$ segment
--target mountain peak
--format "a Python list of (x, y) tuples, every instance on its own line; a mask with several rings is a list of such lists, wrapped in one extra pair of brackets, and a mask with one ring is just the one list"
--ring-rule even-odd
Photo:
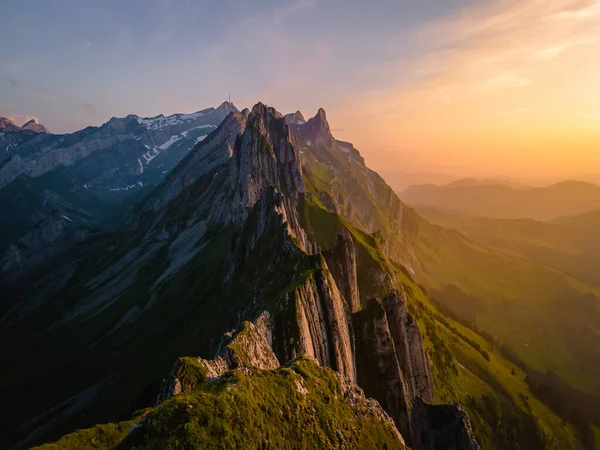
[(306, 122), (303, 115), (302, 114), (298, 109), (295, 113), (289, 113), (285, 115), (286, 122), (290, 125), (296, 126), (301, 125), (302, 125)]
[(232, 102), (228, 101), (226, 101), (219, 105), (215, 110), (225, 115), (229, 114), (231, 112), (239, 112), (239, 111)]
[(288, 125), (282, 115), (273, 108), (258, 102), (252, 109), (247, 119), (247, 124), (240, 140), (236, 145), (233, 154), (233, 162), (230, 174), (230, 184), (233, 188), (235, 204), (241, 203), (245, 206), (254, 206), (268, 186), (274, 187), (288, 199), (294, 201), (304, 189), (299, 152), (294, 144), (294, 140)]
[(335, 144), (335, 140), (331, 133), (329, 125), (327, 121), (325, 110), (323, 108), (319, 108), (317, 114), (306, 122), (306, 123), (298, 127), (297, 132), (300, 142), (304, 145), (309, 146), (315, 144), (323, 145), (327, 147), (331, 147)]
[(50, 133), (44, 126), (39, 123), (39, 119), (34, 117), (23, 125), (21, 126), (16, 125), (13, 121), (9, 119), (4, 117), (0, 117), (0, 130), (11, 132), (14, 131), (20, 131), (27, 130), (45, 133)]
[(35, 118), (32, 118), (31, 120), (24, 124), (21, 128), (21, 130), (29, 130), (44, 133), (50, 133), (44, 125), (40, 124), (39, 119)]
[(4, 117), (0, 117), (0, 130), (7, 131), (17, 131), (20, 129), (19, 128), (13, 121), (9, 119)]

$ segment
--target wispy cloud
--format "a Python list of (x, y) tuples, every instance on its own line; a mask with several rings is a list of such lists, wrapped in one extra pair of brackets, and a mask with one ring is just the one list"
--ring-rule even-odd
[[(535, 161), (546, 157), (548, 169), (562, 170), (565, 160), (573, 161), (566, 152), (584, 152), (600, 144), (592, 116), (585, 120), (583, 113), (593, 111), (600, 102), (600, 60), (600, 0), (490, 0), (483, 2), (472, 2), (470, 6), (410, 31), (408, 37), (399, 34), (396, 40), (406, 39), (415, 50), (411, 59), (400, 53), (393, 61), (369, 68), (394, 81), (402, 74), (405, 81), (380, 88), (381, 84), (361, 89), (331, 115), (342, 115), (346, 121), (344, 138), (356, 142), (357, 146), (376, 148), (389, 160), (395, 157), (398, 164), (426, 167), (437, 164), (460, 167), (468, 163), (473, 170), (503, 163), (513, 171), (517, 161), (531, 165), (529, 170), (540, 170)], [(529, 116), (535, 111), (535, 120), (508, 120), (513, 117)], [(569, 142), (569, 151), (559, 146)], [(572, 148), (577, 140), (580, 150)], [(406, 149), (419, 149), (412, 153)], [(548, 157), (550, 147), (552, 160)]]
[(96, 106), (88, 102), (83, 102), (80, 104), (80, 108), (86, 115), (90, 116), (94, 116), (97, 114), (97, 110)]
[(19, 81), (12, 76), (8, 74), (6, 78), (13, 88), (14, 88), (18, 85)]
[[(600, 2), (573, 0), (524, 0), (517, 2), (500, 0), (492, 2), (483, 2), (454, 15), (418, 29), (414, 36), (419, 44), (434, 48), (418, 65), (422, 78), (435, 78), (437, 82), (445, 79), (450, 85), (445, 89), (472, 88), (476, 92), (483, 90), (532, 86), (536, 81), (534, 75), (535, 65), (560, 56), (571, 49), (600, 42)], [(445, 44), (442, 51), (436, 48), (441, 41)]]

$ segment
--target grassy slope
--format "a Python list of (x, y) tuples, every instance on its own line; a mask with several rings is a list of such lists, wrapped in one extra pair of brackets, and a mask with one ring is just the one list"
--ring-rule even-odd
[(528, 219), (499, 219), (479, 218), (447, 213), (431, 208), (417, 208), (418, 213), (434, 224), (447, 228), (458, 230), (472, 240), (510, 255), (525, 258), (535, 263), (552, 267), (592, 285), (600, 286), (600, 274), (597, 269), (600, 264), (600, 238), (598, 234), (600, 227), (600, 212), (565, 218), (551, 222), (541, 222)]
[[(65, 437), (56, 443), (43, 446), (38, 449), (114, 448), (114, 442), (120, 442), (119, 448), (140, 448), (153, 449), (176, 448), (285, 448), (379, 448), (398, 449), (403, 447), (391, 429), (375, 419), (363, 408), (350, 406), (344, 399), (338, 378), (330, 369), (322, 368), (311, 360), (300, 358), (288, 366), (272, 371), (260, 370), (230, 371), (217, 381), (201, 384), (195, 391), (177, 396), (147, 412), (136, 428), (128, 435), (132, 422), (99, 426), (89, 430), (81, 430)], [(103, 439), (106, 430), (110, 430), (110, 439)]]
[[(557, 373), (575, 387), (593, 392), (600, 392), (598, 369), (600, 365), (600, 289), (587, 285), (556, 270), (528, 262), (520, 258), (486, 249), (470, 241), (461, 234), (443, 229), (422, 220), (419, 229), (418, 245), (416, 251), (423, 270), (417, 270), (416, 279), (427, 286), (432, 297), (449, 308), (454, 313), (503, 342), (509, 344), (518, 355), (535, 369), (542, 371), (549, 369)], [(458, 296), (452, 285), (460, 289)]]
[[(500, 356), (496, 350), (480, 336), (440, 315), (419, 288), (400, 267), (394, 267), (383, 255), (378, 239), (353, 227), (341, 217), (307, 201), (303, 205), (301, 217), (308, 234), (316, 238), (325, 249), (333, 245), (336, 234), (343, 227), (347, 228), (354, 238), (357, 250), (359, 285), (362, 293), (367, 292), (377, 295), (378, 286), (370, 286), (368, 274), (370, 268), (380, 268), (395, 273), (408, 295), (409, 304), (424, 334), (427, 353), (432, 361), (437, 402), (459, 401), (465, 405), (472, 420), (475, 432), (484, 449), (538, 448), (540, 434), (550, 449), (577, 448), (573, 431), (563, 425), (560, 419), (530, 393), (519, 369), (511, 376), (513, 365)], [(255, 383), (239, 371), (223, 382), (173, 399), (151, 412), (152, 425), (131, 435), (122, 445), (144, 444), (144, 448), (165, 448), (189, 445), (209, 448), (216, 440), (244, 447), (255, 447), (263, 441), (278, 446), (284, 438), (300, 447), (319, 441), (321, 448), (336, 447), (332, 429), (341, 429), (342, 436), (360, 448), (359, 436), (384, 442), (386, 435), (374, 424), (356, 426), (343, 405), (331, 403), (333, 395), (311, 390), (312, 383), (304, 383), (313, 399), (318, 421), (313, 415), (304, 416), (307, 406), (296, 402), (297, 396), (288, 383), (295, 375), (288, 369), (281, 369), (273, 373), (260, 373), (260, 384)], [(110, 442), (115, 442), (130, 425), (99, 426), (89, 430), (81, 430), (62, 439), (55, 448), (79, 448), (92, 442)], [(310, 369), (325, 372), (316, 374), (320, 379), (329, 380), (329, 370), (314, 367)], [(246, 428), (242, 433), (226, 424), (235, 423)], [(296, 429), (303, 429), (303, 434), (293, 434)], [(489, 360), (483, 357), (482, 349), (486, 350)], [(281, 420), (281, 410), (286, 421)], [(473, 342), (480, 344), (477, 350)], [(266, 392), (261, 391), (264, 382)], [(284, 406), (279, 403), (286, 398)], [(311, 440), (302, 440), (309, 435)]]
[[(400, 227), (393, 222), (391, 209), (396, 207), (394, 202), (385, 202), (393, 193), (383, 180), (367, 168), (350, 160), (337, 149), (311, 149), (304, 149), (304, 164), (307, 189), (316, 201), (331, 210), (330, 199), (339, 213), (360, 228), (381, 231), (387, 240), (387, 253), (412, 271), (416, 280), (425, 286), (433, 297), (463, 319), (512, 347), (522, 359), (537, 370), (551, 369), (577, 388), (593, 392), (600, 391), (598, 372), (600, 365), (600, 299), (600, 290), (550, 269), (536, 264), (530, 264), (510, 255), (505, 255), (472, 242), (459, 233), (437, 227), (424, 220), (410, 208), (403, 207)], [(463, 294), (460, 299), (450, 291), (455, 285)], [(360, 208), (369, 213), (360, 215), (355, 212)], [(376, 217), (370, 224), (365, 223), (365, 218)]]
[[(536, 426), (542, 431), (548, 448), (562, 449), (577, 448), (577, 440), (572, 429), (564, 424), (558, 416), (532, 394), (524, 380), (525, 374), (517, 368), (515, 376), (511, 374), (514, 365), (500, 355), (499, 351), (483, 338), (465, 327), (441, 315), (421, 290), (401, 267), (394, 267), (383, 255), (376, 238), (352, 227), (347, 221), (335, 214), (327, 212), (314, 203), (306, 202), (302, 216), (303, 225), (309, 234), (317, 237), (324, 249), (331, 243), (342, 226), (348, 228), (355, 240), (358, 264), (359, 286), (362, 294), (364, 287), (361, 275), (367, 274), (369, 268), (378, 266), (394, 273), (405, 287), (412, 310), (425, 337), (426, 348), (432, 363), (437, 402), (459, 402), (465, 405), (472, 420), (475, 432), (483, 448), (515, 448), (515, 441), (520, 442), (522, 449), (535, 448), (528, 445), (528, 438), (538, 444)], [(473, 348), (473, 341), (486, 351), (490, 360), (486, 360), (480, 351)], [(449, 328), (444, 324), (450, 324), (453, 329)], [(467, 342), (465, 336), (472, 342)]]
[(592, 184), (583, 182), (565, 181), (546, 187), (522, 189), (513, 189), (507, 186), (497, 185), (422, 187), (412, 187), (401, 193), (401, 197), (407, 204), (414, 205), (430, 206), (447, 211), (456, 211), (461, 213), (483, 217), (508, 218), (521, 218), (526, 217), (540, 220), (544, 220), (596, 210), (600, 208), (600, 187)]

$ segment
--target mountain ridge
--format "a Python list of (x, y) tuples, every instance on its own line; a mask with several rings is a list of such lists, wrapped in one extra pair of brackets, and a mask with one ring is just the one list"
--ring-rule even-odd
[[(12, 345), (3, 356), (8, 363), (1, 385), (18, 387), (3, 394), (12, 408), (10, 439), (24, 446), (23, 436), (30, 436), (30, 443), (57, 438), (64, 433), (96, 423), (130, 419), (134, 410), (155, 406), (158, 381), (171, 370), (184, 392), (153, 409), (152, 416), (168, 429), (171, 408), (193, 406), (209, 384), (185, 384), (197, 376), (196, 363), (203, 359), (202, 367), (225, 369), (216, 381), (227, 391), (229, 378), (262, 360), (274, 362), (263, 345), (266, 341), (280, 364), (306, 353), (359, 385), (390, 415), (407, 442), (452, 435), (456, 425), (468, 431), (462, 408), (450, 408), (451, 414), (421, 406), (414, 394), (438, 403), (462, 403), (473, 424), (473, 432), (484, 448), (576, 448), (578, 438), (534, 395), (524, 380), (527, 375), (501, 354), (497, 345), (440, 313), (412, 277), (429, 267), (420, 245), (435, 250), (437, 237), (412, 209), (405, 206), (378, 174), (366, 167), (359, 152), (349, 143), (335, 140), (320, 111), (308, 128), (289, 123), (275, 110), (259, 103), (250, 111), (230, 114), (207, 138), (195, 146), (145, 200), (138, 203), (118, 232), (96, 234), (73, 246), (3, 293), (15, 303), (0, 308), (0, 338)], [(139, 431), (148, 439), (155, 439), (147, 423)], [(169, 392), (177, 391), (175, 379), (170, 377)], [(269, 331), (254, 337), (253, 326)], [(23, 385), (34, 386), (34, 392), (18, 391)], [(187, 354), (186, 364), (172, 363)], [(35, 392), (49, 392), (47, 396), (36, 398)], [(70, 370), (51, 375), (66, 365)], [(474, 449), (476, 439), (467, 431)]]
[[(131, 230), (120, 243), (115, 257), (100, 251), (85, 279), (65, 281), (67, 290), (59, 285), (55, 289), (64, 293), (64, 306), (46, 333), (65, 333), (69, 323), (101, 323), (108, 310), (121, 309), (121, 320), (100, 332), (100, 338), (91, 336), (77, 344), (94, 348), (91, 358), (114, 340), (121, 342), (132, 327), (166, 326), (178, 317), (174, 310), (144, 325), (159, 309), (170, 308), (164, 301), (176, 293), (200, 301), (213, 308), (222, 301), (205, 293), (216, 289), (228, 305), (211, 318), (215, 330), (203, 329), (205, 349), (214, 348), (217, 333), (246, 318), (256, 318), (268, 331), (261, 342), (268, 343), (273, 352), (267, 369), (273, 369), (274, 360), (283, 363), (305, 353), (324, 366), (332, 368), (351, 382), (356, 380), (367, 387), (367, 395), (375, 395), (391, 415), (406, 441), (412, 440), (411, 407), (413, 396), (420, 395), (433, 402), (432, 380), (420, 333), (406, 309), (406, 298), (392, 289), (398, 285), (390, 269), (378, 264), (372, 266), (365, 280), (362, 265), (372, 259), (361, 252), (355, 261), (351, 239), (348, 234), (324, 256), (314, 233), (306, 231), (306, 213), (313, 210), (306, 190), (296, 139), (282, 115), (259, 103), (250, 112), (230, 113), (223, 123), (182, 162), (156, 190), (158, 198), (172, 195), (174, 185), (181, 191), (171, 200), (160, 200), (152, 207), (132, 213), (141, 219), (129, 219)], [(204, 163), (197, 154), (217, 143), (225, 163), (217, 163), (206, 172), (196, 171), (185, 187), (178, 183), (189, 175), (192, 162)], [(365, 378), (369, 366), (357, 365), (369, 354), (376, 355), (373, 361), (383, 368), (395, 360), (391, 370), (382, 372), (381, 383), (390, 387), (386, 394)], [(12, 330), (27, 307), (40, 300), (23, 293), (24, 303), (18, 303), (4, 315), (2, 321)], [(118, 397), (106, 395), (117, 390), (93, 372), (97, 388), (103, 395), (94, 397), (94, 404), (122, 401)], [(150, 299), (145, 306), (129, 303), (137, 298), (133, 290), (140, 275), (146, 280), (140, 287)], [(239, 331), (229, 347), (240, 355), (249, 354), (248, 344), (236, 344), (245, 332)], [(373, 276), (387, 278), (385, 285), (363, 284)], [(82, 298), (71, 289), (78, 285), (87, 286), (88, 293)], [(165, 363), (175, 356), (171, 349), (160, 359)], [(360, 291), (359, 305), (348, 297)], [(159, 220), (149, 221), (141, 217), (158, 214)], [(375, 292), (385, 296), (378, 299), (364, 297)], [(353, 281), (344, 275), (355, 271), (358, 275)], [(244, 363), (238, 356), (230, 370)], [(75, 420), (67, 409), (63, 420)], [(212, 275), (220, 272), (226, 275), (222, 281)], [(133, 356), (133, 349), (126, 349), (124, 355)], [(327, 261), (338, 267), (330, 272)], [(190, 337), (189, 331), (181, 336), (186, 342)], [(185, 277), (186, 271), (195, 275), (191, 280)], [(201, 283), (197, 289), (188, 283)], [(64, 358), (73, 351), (66, 348)], [(197, 265), (202, 260), (205, 272)], [(233, 148), (231, 132), (235, 133)], [(125, 385), (114, 380), (115, 386)], [(380, 346), (386, 350), (377, 354)], [(353, 315), (349, 310), (359, 308)]]

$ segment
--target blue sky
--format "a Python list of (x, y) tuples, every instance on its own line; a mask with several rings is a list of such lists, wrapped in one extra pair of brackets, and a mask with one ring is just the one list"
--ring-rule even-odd
[(4, 1), (0, 18), (0, 99), (0, 113), (36, 116), (55, 132), (69, 132), (90, 124), (98, 124), (111, 117), (135, 113), (141, 115), (192, 111), (221, 103), (230, 91), (237, 105), (248, 106), (260, 99), (285, 111), (299, 108), (310, 112), (321, 106), (329, 106), (363, 88), (392, 82), (384, 74), (368, 70), (383, 62), (411, 56), (416, 51), (405, 38), (419, 24), (445, 14), (466, 2), (461, 0), (428, 1), (406, 0), (382, 0), (374, 2), (333, 0), (248, 1), (244, 0), (205, 1), (151, 0), (100, 1), (68, 0), (42, 1)]
[(600, 172), (600, 0), (231, 0), (209, 1), (175, 0), (27, 0), (3, 0), (0, 10), (0, 115), (22, 122), (33, 115), (54, 132), (69, 132), (132, 113), (144, 116), (195, 111), (222, 103), (231, 90), (232, 100), (240, 109), (262, 101), (285, 113), (299, 109), (308, 117), (324, 106), (336, 137), (353, 142), (375, 170), (432, 171), (474, 176), (521, 175), (548, 176)]

